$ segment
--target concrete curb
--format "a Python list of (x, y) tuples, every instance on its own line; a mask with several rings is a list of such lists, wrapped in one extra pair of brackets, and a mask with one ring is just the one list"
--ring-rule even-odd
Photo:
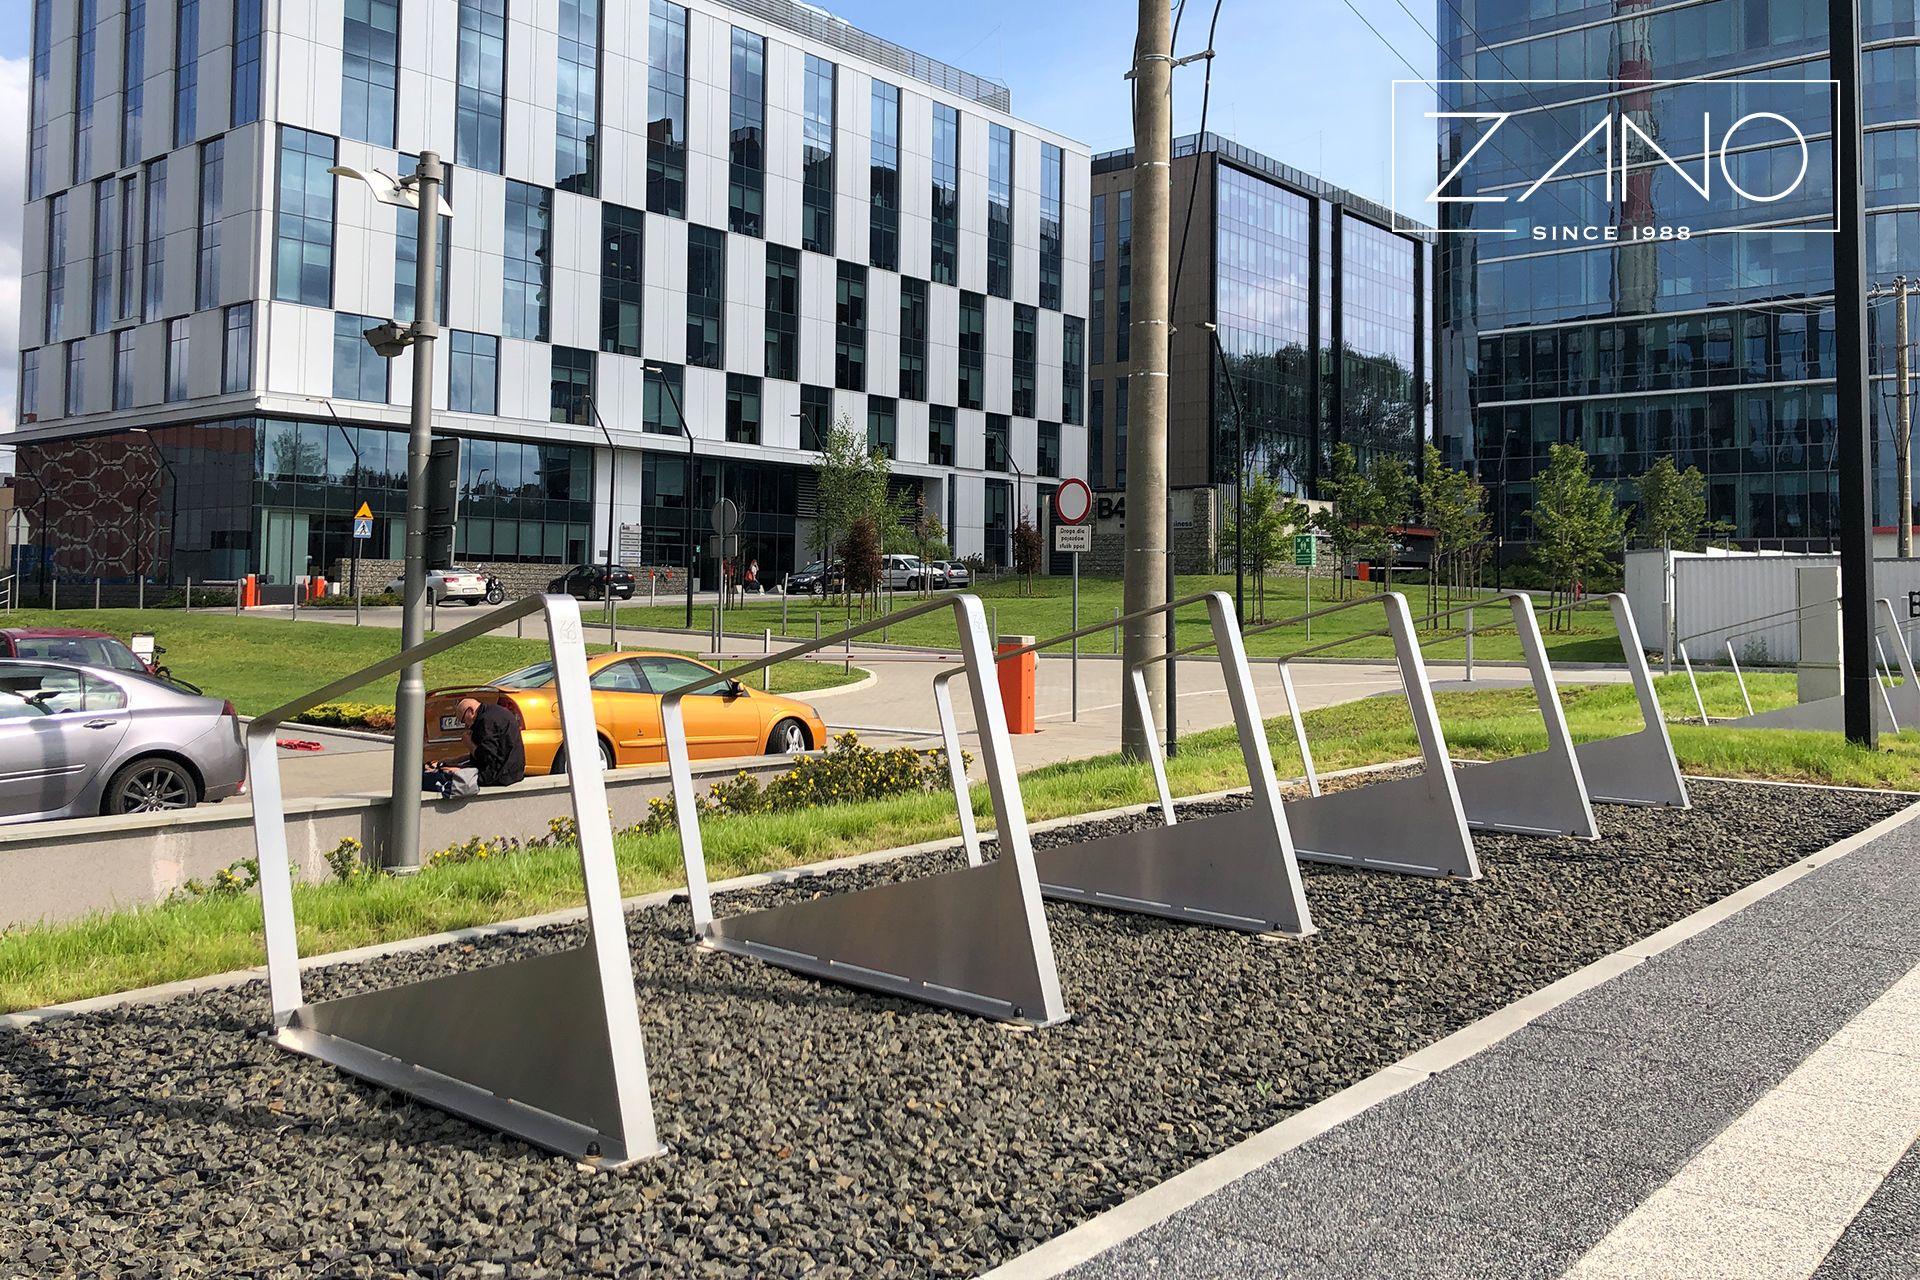
[[(0, 1015), (0, 1031), (19, 1030), (37, 1023), (122, 1006), (154, 1003), (200, 992), (228, 988), (266, 977), (266, 967), (259, 966)], [(583, 905), (547, 913), (300, 959), (302, 971), (397, 955), (486, 938), (516, 934), (586, 919)], [(958, 835), (913, 844), (718, 881), (710, 887), (716, 893), (792, 882), (832, 872), (954, 848)], [(1032, 822), (1029, 831), (1040, 832), (1089, 821), (1098, 821), (1145, 812), (1157, 807), (1157, 801)], [(622, 908), (626, 912), (666, 904), (686, 891), (682, 885), (623, 899)], [(1325, 780), (1405, 767), (1418, 761), (1407, 759), (1352, 768), (1320, 775)], [(1207, 803), (1240, 794), (1245, 788), (1228, 789), (1176, 798), (1176, 804)], [(979, 832), (982, 842), (997, 838), (996, 828), (984, 825)], [(1282, 779), (1279, 785), (1304, 785), (1305, 778)]]
[(1493, 1046), (1571, 999), (1704, 932), (1817, 869), (1842, 858), (1920, 816), (1918, 802), (1848, 838), (1831, 845), (1545, 987), (1387, 1067), (1322, 1102), (1300, 1112), (984, 1274), (981, 1280), (1048, 1280), (1090, 1260), (1167, 1219), (1219, 1189), (1366, 1110)]

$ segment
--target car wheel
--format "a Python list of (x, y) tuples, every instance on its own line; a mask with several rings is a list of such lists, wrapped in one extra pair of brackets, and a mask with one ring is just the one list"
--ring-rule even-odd
[(193, 808), (199, 801), (199, 789), (191, 773), (180, 763), (160, 757), (151, 757), (130, 762), (115, 773), (105, 789), (102, 811), (107, 814), (143, 813)]
[(810, 749), (812, 745), (807, 728), (800, 720), (787, 718), (777, 723), (769, 737), (767, 755), (790, 755), (802, 753)]
[[(600, 760), (604, 771), (615, 769), (612, 747), (603, 739), (599, 739), (597, 743)], [(551, 775), (564, 775), (569, 767), (564, 745), (556, 755), (550, 770)]]

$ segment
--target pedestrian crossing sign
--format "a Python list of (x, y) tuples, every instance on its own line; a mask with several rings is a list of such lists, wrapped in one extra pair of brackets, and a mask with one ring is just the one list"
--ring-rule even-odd
[(364, 518), (356, 517), (353, 522), (353, 538), (360, 540), (372, 539), (372, 519), (368, 517)]
[(363, 501), (354, 515), (355, 521), (370, 521), (373, 516), (369, 503)]

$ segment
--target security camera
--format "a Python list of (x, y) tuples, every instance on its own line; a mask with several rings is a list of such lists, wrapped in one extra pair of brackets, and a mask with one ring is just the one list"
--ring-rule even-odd
[(381, 358), (393, 359), (412, 346), (414, 338), (410, 328), (390, 320), (363, 332), (365, 339)]

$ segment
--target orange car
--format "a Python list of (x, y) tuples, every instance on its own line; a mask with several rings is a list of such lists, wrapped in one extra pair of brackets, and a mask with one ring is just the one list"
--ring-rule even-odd
[[(587, 657), (601, 760), (608, 769), (666, 761), (660, 694), (691, 685), (695, 690), (682, 701), (690, 756), (699, 759), (795, 753), (826, 745), (828, 730), (810, 705), (721, 680), (717, 670), (677, 654), (628, 651)], [(564, 773), (565, 761), (552, 663), (543, 661), (501, 677), (486, 686), (434, 690), (427, 697), (425, 759), (463, 757), (471, 748), (457, 713), (458, 703), (467, 696), (507, 706), (521, 721), (528, 774)]]

